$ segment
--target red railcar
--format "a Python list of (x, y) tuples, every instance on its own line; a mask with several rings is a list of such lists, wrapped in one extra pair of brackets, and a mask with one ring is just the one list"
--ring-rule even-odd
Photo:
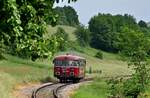
[(55, 57), (53, 61), (54, 65), (54, 76), (57, 77), (60, 81), (61, 82), (67, 81), (68, 80), (72, 80), (73, 82), (77, 82), (81, 79), (85, 77), (85, 70), (86, 62), (85, 58), (73, 55), (68, 55), (68, 54), (66, 55), (62, 55)]

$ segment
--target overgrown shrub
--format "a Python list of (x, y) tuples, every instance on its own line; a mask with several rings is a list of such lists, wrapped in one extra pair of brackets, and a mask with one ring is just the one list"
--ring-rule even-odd
[(109, 93), (108, 98), (123, 98), (124, 94), (123, 96), (123, 85), (122, 78), (118, 79), (113, 79), (113, 78), (107, 81), (107, 82), (109, 86)]
[(68, 43), (69, 37), (68, 33), (66, 33), (64, 29), (60, 27), (56, 30), (58, 31), (52, 36), (55, 36), (57, 39), (57, 41), (59, 45), (58, 46), (58, 50), (63, 51), (67, 50)]
[(123, 93), (125, 97), (138, 98), (138, 97), (143, 90), (144, 92), (143, 88), (144, 89), (140, 83), (137, 82), (139, 81), (135, 78), (131, 78), (127, 80), (123, 83)]
[(96, 57), (100, 59), (103, 59), (103, 53), (100, 51), (98, 51), (95, 56)]
[(91, 38), (91, 33), (88, 29), (83, 26), (79, 26), (75, 32), (75, 34), (77, 38), (77, 40), (80, 46), (89, 46), (89, 45)]

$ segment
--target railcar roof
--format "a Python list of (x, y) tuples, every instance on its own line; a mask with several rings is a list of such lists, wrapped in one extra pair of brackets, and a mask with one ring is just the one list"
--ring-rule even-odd
[(54, 59), (65, 60), (63, 59), (75, 60), (84, 59), (85, 61), (85, 58), (78, 56), (73, 55), (69, 55), (65, 54), (67, 55), (60, 55), (55, 57)]

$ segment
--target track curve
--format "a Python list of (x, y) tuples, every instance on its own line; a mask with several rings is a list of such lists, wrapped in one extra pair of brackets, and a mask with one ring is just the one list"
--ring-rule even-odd
[(44, 85), (43, 85), (39, 87), (32, 92), (32, 97), (30, 98), (37, 98), (37, 93), (42, 89), (46, 87), (50, 87), (58, 84), (60, 83), (49, 83)]
[[(39, 91), (45, 88), (48, 87), (50, 88), (51, 86), (52, 90), (52, 93), (54, 98), (60, 98), (59, 95), (59, 91), (60, 91), (66, 87), (70, 85), (76, 84), (78, 83), (61, 83), (58, 82), (54, 83), (48, 83), (41, 86), (35, 89), (32, 93), (32, 97), (30, 98), (41, 98), (37, 96), (38, 92), (41, 92)], [(88, 79), (84, 79), (79, 82), (80, 84), (82, 82), (94, 80), (91, 78), (86, 78)]]

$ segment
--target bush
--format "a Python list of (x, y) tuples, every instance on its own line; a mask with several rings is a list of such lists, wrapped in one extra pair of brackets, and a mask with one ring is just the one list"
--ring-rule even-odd
[(138, 80), (134, 78), (132, 78), (127, 80), (124, 82), (123, 89), (124, 87), (123, 91), (124, 90), (123, 92), (124, 96), (128, 97), (137, 98), (138, 98), (138, 97), (140, 94), (141, 93), (144, 91), (144, 87), (143, 89), (142, 84), (138, 83)]
[(100, 59), (103, 59), (103, 53), (100, 51), (98, 51), (95, 56), (96, 57)]
[(113, 78), (109, 80), (108, 79), (107, 83), (109, 86), (108, 90), (109, 88), (109, 94), (108, 98), (124, 98), (123, 95), (124, 97), (123, 92), (123, 87), (122, 78), (116, 79)]
[(64, 29), (60, 27), (56, 30), (58, 31), (52, 36), (55, 36), (57, 39), (57, 41), (59, 45), (58, 46), (60, 47), (58, 47), (60, 51), (64, 51), (67, 50), (68, 43), (69, 37), (68, 33), (66, 33)]
[[(116, 79), (111, 79), (107, 81), (107, 83), (109, 86), (109, 98), (138, 98), (138, 96), (140, 96), (140, 94), (142, 94), (144, 90), (142, 89), (144, 89), (141, 84), (137, 82), (138, 80), (134, 77), (135, 78), (123, 79), (123, 77), (119, 79), (114, 78)], [(142, 97), (139, 97), (140, 98)]]
[(90, 41), (91, 39), (90, 33), (91, 35), (91, 33), (88, 29), (83, 26), (79, 26), (75, 32), (74, 32), (77, 38), (77, 40), (80, 46), (89, 46)]

